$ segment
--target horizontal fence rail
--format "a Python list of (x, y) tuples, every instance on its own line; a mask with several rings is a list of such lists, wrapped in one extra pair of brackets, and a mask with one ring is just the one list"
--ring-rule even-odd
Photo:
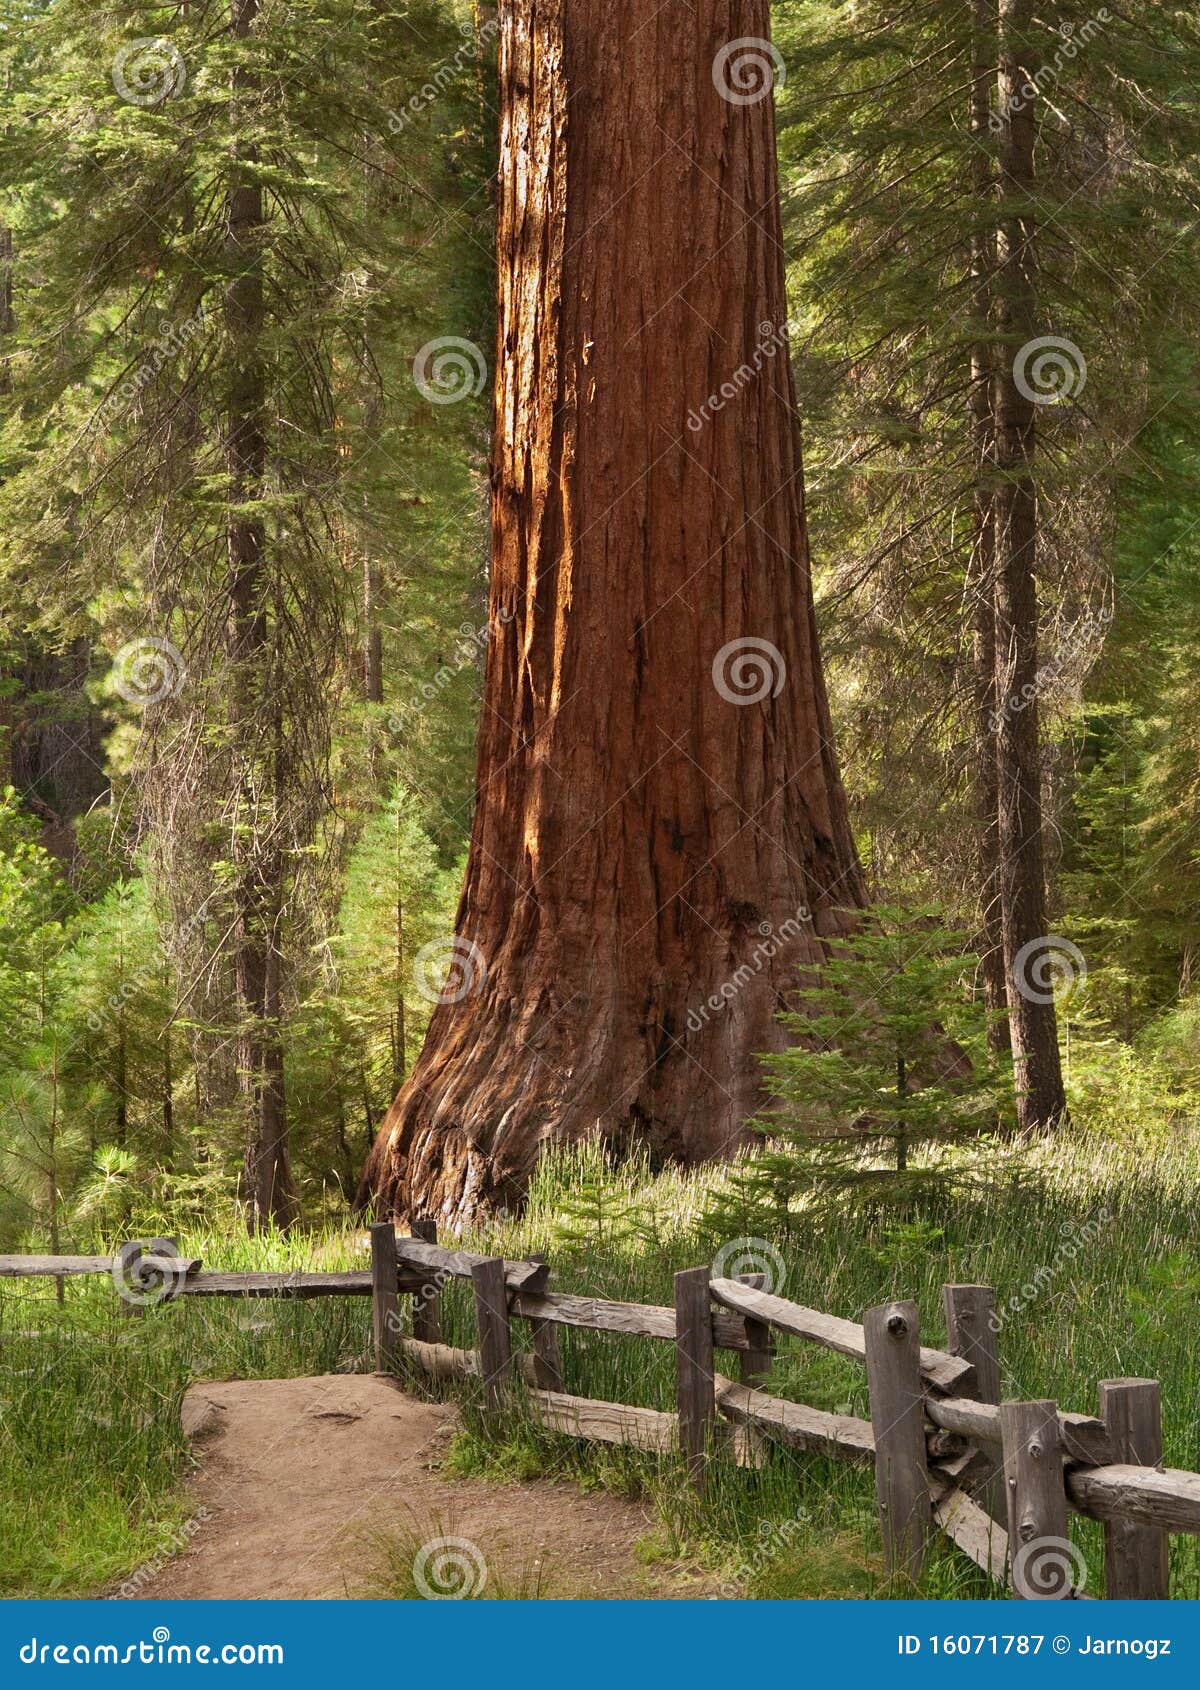
[[(723, 1450), (744, 1466), (761, 1462), (766, 1444), (873, 1465), (881, 1530), (889, 1567), (916, 1577), (935, 1528), (991, 1576), (1026, 1598), (1083, 1597), (1068, 1540), (1069, 1511), (1096, 1519), (1105, 1527), (1105, 1596), (1118, 1599), (1167, 1597), (1169, 1534), (1200, 1534), (1200, 1475), (1163, 1467), (1159, 1387), (1153, 1380), (1117, 1379), (1101, 1382), (1097, 1416), (1063, 1411), (1052, 1401), (1002, 1402), (991, 1288), (949, 1284), (943, 1291), (947, 1348), (922, 1345), (916, 1304), (896, 1301), (867, 1311), (862, 1323), (814, 1310), (763, 1290), (757, 1277), (711, 1278), (705, 1267), (676, 1274), (674, 1308), (553, 1292), (544, 1258), (495, 1259), (440, 1245), (428, 1221), (403, 1238), (389, 1222), (371, 1227), (371, 1271), (287, 1272), (204, 1271), (200, 1259), (181, 1258), (172, 1239), (128, 1243), (116, 1256), (0, 1256), (0, 1278), (111, 1275), (129, 1303), (169, 1303), (183, 1297), (371, 1297), (376, 1368), (390, 1375), (405, 1361), (436, 1382), (474, 1381), (495, 1421), (511, 1408), (515, 1390), (546, 1430), (683, 1458), (696, 1488), (704, 1490), (713, 1458)], [(563, 1326), (675, 1344), (678, 1406), (673, 1412), (571, 1395), (565, 1391), (556, 1330)], [(793, 1403), (766, 1391), (777, 1333), (811, 1342), (857, 1361), (867, 1372), (870, 1420)], [(453, 1278), (471, 1283), (478, 1343), (473, 1351), (442, 1342), (440, 1293)], [(716, 1369), (717, 1350), (736, 1354), (742, 1379), (732, 1381)], [(528, 1323), (530, 1349), (513, 1344), (513, 1320)], [(401, 1298), (411, 1298), (410, 1331), (401, 1320)]]

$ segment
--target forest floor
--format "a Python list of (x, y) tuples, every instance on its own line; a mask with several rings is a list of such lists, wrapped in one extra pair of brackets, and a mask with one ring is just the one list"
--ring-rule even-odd
[(443, 1475), (443, 1457), (460, 1421), (453, 1405), (418, 1401), (391, 1381), (365, 1374), (195, 1384), (183, 1399), (183, 1421), (199, 1464), (189, 1488), (193, 1514), (179, 1553), (137, 1589), (136, 1596), (155, 1599), (392, 1597), (425, 1594), (415, 1569), (425, 1546), (447, 1539), (460, 1540), (426, 1556), (427, 1578), (435, 1578), (441, 1554), (455, 1563), (437, 1585), (468, 1582), (478, 1596), (556, 1598), (696, 1598), (710, 1594), (706, 1583), (684, 1569), (645, 1565), (638, 1552), (654, 1522), (638, 1504), (559, 1482), (502, 1483)]

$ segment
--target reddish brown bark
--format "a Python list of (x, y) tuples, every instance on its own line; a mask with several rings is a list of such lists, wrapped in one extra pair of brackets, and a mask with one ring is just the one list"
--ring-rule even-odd
[[(519, 1200), (542, 1142), (595, 1131), (689, 1163), (731, 1151), (761, 1098), (757, 1054), (782, 1043), (774, 1017), (793, 970), (864, 896), (833, 746), (815, 628), (803, 505), (799, 433), (789, 365), (772, 99), (731, 103), (714, 87), (713, 62), (731, 40), (768, 35), (768, 0), (672, 0), (655, 11), (631, 0), (523, 0), (502, 10), (499, 324), (493, 483), (492, 629), (478, 752), (477, 807), (457, 932), (486, 968), (478, 988), (435, 1009), (423, 1054), (381, 1128), (359, 1195), (387, 1208), (454, 1224), (480, 1208)], [(758, 702), (730, 701), (713, 680), (736, 681), (736, 642), (757, 641), (767, 683)], [(704, 402), (725, 383), (732, 395), (708, 419)]]

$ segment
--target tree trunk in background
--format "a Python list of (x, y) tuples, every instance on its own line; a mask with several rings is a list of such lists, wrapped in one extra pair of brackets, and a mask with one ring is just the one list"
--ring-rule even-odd
[(402, 842), (403, 812), (397, 805), (396, 822), (395, 940), (396, 978), (396, 1001), (393, 1070), (394, 1084), (399, 1087), (407, 1071), (407, 1027), (405, 998), (406, 972), (405, 915), (404, 909), (402, 873)]
[(497, 410), (493, 458), (491, 623), (472, 840), (457, 928), (458, 967), (434, 1011), (423, 1053), (383, 1124), (360, 1186), (360, 1201), (453, 1226), (479, 1209), (519, 1201), (542, 1144), (592, 1133), (688, 1163), (733, 1151), (761, 1100), (758, 1054), (784, 1042), (775, 1018), (796, 965), (820, 957), (819, 935), (842, 929), (865, 897), (835, 755), (815, 628), (804, 515), (799, 434), (789, 363), (772, 98), (728, 100), (714, 86), (714, 62), (732, 40), (769, 36), (768, 0), (702, 0), (650, 10), (632, 0), (523, 0), (502, 9)]
[(382, 630), (379, 620), (380, 573), (374, 560), (368, 555), (363, 559), (363, 601), (364, 623), (363, 654), (363, 697), (367, 703), (383, 703), (382, 643)]
[[(237, 914), (233, 956), (238, 1019), (237, 1066), (246, 1119), (247, 1142), (242, 1187), (250, 1229), (291, 1222), (297, 1207), (289, 1163), (280, 1020), (283, 859), (278, 838), (282, 725), (270, 678), (272, 664), (270, 602), (264, 523), (257, 515), (233, 514), (228, 530), (233, 739), (232, 756), (241, 795), (241, 814), (234, 844)], [(231, 504), (236, 512), (263, 496), (267, 457), (266, 389), (261, 342), (265, 319), (261, 244), (264, 216), (261, 186), (236, 166), (229, 193), (227, 254), (230, 278), (225, 289), (225, 320), (231, 348), (228, 454)], [(232, 0), (231, 19), (234, 37), (246, 38), (258, 18), (259, 0)], [(241, 69), (233, 77), (234, 100), (254, 84)], [(256, 148), (247, 144), (237, 155), (248, 166), (257, 163)]]
[[(74, 639), (57, 651), (35, 646), (28, 633), (10, 624), (0, 654), (0, 785), (12, 785), (25, 805), (45, 823), (42, 843), (60, 858), (70, 859), (74, 843), (72, 823), (108, 787), (102, 735), (87, 689), (91, 676), (91, 647), (85, 639)], [(0, 223), (0, 399), (13, 392), (8, 338), (16, 333), (13, 286), (14, 247), (12, 229)]]
[(59, 857), (69, 860), (74, 848), (73, 824), (110, 786), (105, 765), (103, 717), (89, 698), (88, 688), (93, 676), (93, 649), (88, 638), (73, 639), (58, 649), (47, 649), (14, 628), (10, 678), (14, 683), (11, 693), (8, 761), (12, 783), (29, 809), (45, 823), (42, 842)]
[[(13, 249), (12, 230), (0, 223), (0, 342), (14, 332), (12, 269), (13, 265)], [(11, 373), (7, 346), (0, 344), (0, 395), (11, 393)]]
[[(383, 585), (381, 572), (368, 538), (362, 559), (363, 575), (362, 579), (363, 637), (362, 659), (363, 665), (363, 699), (370, 704), (383, 703), (384, 694), (383, 659), (383, 639), (381, 601)], [(382, 409), (377, 396), (373, 394), (365, 405), (363, 421), (364, 433), (368, 439), (374, 439), (380, 426)], [(367, 499), (364, 494), (364, 517), (367, 513)], [(369, 523), (364, 521), (364, 531), (369, 532)]]
[[(161, 1119), (164, 1165), (168, 1171), (173, 1171), (175, 1158), (174, 1083), (175, 1085), (172, 1023), (168, 1018), (160, 1034), (161, 1058)], [(164, 992), (169, 995), (171, 990), (171, 974), (168, 966), (164, 964), (163, 975)]]
[(127, 1142), (128, 1120), (128, 1066), (127, 1033), (123, 1004), (117, 1018), (114, 1085), (115, 1099), (114, 1138), (117, 1145), (123, 1148)]
[[(11, 393), (12, 381), (7, 337), (14, 332), (12, 272), (13, 258), (12, 231), (0, 223), (0, 399)], [(0, 649), (0, 784), (16, 786), (15, 737), (17, 718), (15, 691), (9, 686), (11, 655), (7, 650)]]
[(1048, 952), (1045, 890), (1040, 749), (1037, 700), (1038, 606), (1036, 583), (1037, 503), (1033, 465), (1036, 445), (1035, 404), (1015, 379), (1019, 349), (1037, 336), (1033, 208), (1035, 101), (1030, 92), (1033, 67), (1023, 64), (1023, 44), (1030, 36), (1031, 0), (1000, 0), (1000, 216), (997, 283), (1000, 334), (996, 391), (998, 491), (996, 501), (996, 655), (997, 659), (999, 822), (1005, 964), (1020, 1125), (1026, 1130), (1051, 1125), (1063, 1115), (1065, 1107), (1054, 1003), (1047, 996), (1044, 962)]
[(988, 142), (998, 42), (996, 0), (972, 0), (972, 41), (970, 131), (975, 144), (972, 177), (973, 196), (979, 216), (972, 239), (973, 310), (980, 334), (971, 351), (971, 425), (976, 472), (974, 501), (971, 589), (975, 699), (975, 769), (974, 792), (978, 898), (980, 927), (978, 943), (985, 1001), (990, 1017), (988, 1041), (998, 1053), (1010, 1050), (1002, 916), (996, 727), (995, 540), (995, 431), (992, 384), (994, 356), (989, 334), (995, 266), (995, 236), (982, 212), (995, 201), (995, 182)]

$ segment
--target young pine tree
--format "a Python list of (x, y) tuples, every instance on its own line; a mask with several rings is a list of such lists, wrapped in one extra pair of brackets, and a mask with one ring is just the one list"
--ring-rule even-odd
[(430, 992), (441, 984), (436, 967), (439, 943), (452, 932), (454, 903), (461, 877), (458, 868), (445, 869), (424, 825), (420, 798), (399, 788), (367, 819), (348, 858), (334, 930), (319, 947), (322, 966), (311, 993), (299, 1007), (289, 1031), (288, 1086), (303, 1124), (295, 1143), (298, 1166), (315, 1183), (334, 1185), (351, 1194), (376, 1128), (418, 1049), (431, 1011)]
[(69, 1074), (96, 1087), (96, 1104), (89, 1113), (92, 1141), (139, 1155), (144, 1164), (171, 1169), (177, 1157), (175, 1095), (182, 1041), (171, 1020), (175, 999), (174, 982), (149, 881), (139, 876), (114, 883), (78, 916), (63, 967), (63, 1021), (70, 1040)]
[(0, 1233), (11, 1240), (30, 1237), (54, 1252), (60, 1244), (68, 1196), (85, 1163), (86, 1141), (70, 1108), (64, 1066), (68, 1043), (60, 1024), (62, 965), (74, 900), (54, 860), (38, 842), (39, 825), (22, 811), (10, 787), (0, 794)]
[(987, 1015), (971, 991), (977, 960), (932, 906), (909, 909), (881, 903), (854, 934), (830, 941), (828, 958), (818, 975), (799, 986), (795, 1010), (781, 1018), (797, 1044), (764, 1059), (772, 1109), (757, 1122), (767, 1145), (739, 1176), (737, 1202), (755, 1194), (764, 1205), (784, 1214), (798, 1195), (908, 1204), (917, 1194), (969, 1178), (982, 1137), (996, 1127), (1005, 1077), (987, 1043)]

